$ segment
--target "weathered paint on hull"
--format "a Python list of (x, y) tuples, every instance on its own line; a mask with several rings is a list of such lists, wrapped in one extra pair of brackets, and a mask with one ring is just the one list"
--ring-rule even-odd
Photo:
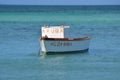
[(79, 52), (83, 52), (88, 51), (89, 47), (89, 42), (90, 40), (89, 39), (83, 40), (64, 40), (66, 41), (62, 40), (56, 40), (58, 41), (54, 40), (46, 40), (42, 39), (44, 40), (40, 40), (41, 48), (41, 52), (44, 54), (59, 53), (68, 53)]

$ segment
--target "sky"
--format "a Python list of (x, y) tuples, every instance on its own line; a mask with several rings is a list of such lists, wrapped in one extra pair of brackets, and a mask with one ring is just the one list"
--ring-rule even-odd
[(4, 5), (4, 4), (11, 5), (120, 5), (120, 0), (0, 0), (0, 6), (1, 4)]

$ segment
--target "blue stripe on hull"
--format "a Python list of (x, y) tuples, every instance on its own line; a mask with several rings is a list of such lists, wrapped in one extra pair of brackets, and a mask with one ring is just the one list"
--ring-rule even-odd
[(59, 52), (44, 52), (42, 51), (43, 54), (66, 54), (79, 53), (83, 53), (88, 51), (90, 49), (86, 49), (84, 50), (72, 51), (65, 51), (61, 52), (63, 51)]

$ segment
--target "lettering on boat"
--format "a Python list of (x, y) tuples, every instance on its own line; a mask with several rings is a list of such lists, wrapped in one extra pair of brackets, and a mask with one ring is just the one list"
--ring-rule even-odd
[(54, 29), (47, 28), (46, 30), (46, 28), (42, 30), (42, 33), (62, 33), (63, 31), (63, 29), (61, 28), (54, 28), (56, 29), (52, 28)]
[(51, 41), (50, 46), (72, 46), (72, 43), (70, 42), (63, 42), (57, 41), (59, 42), (52, 42)]

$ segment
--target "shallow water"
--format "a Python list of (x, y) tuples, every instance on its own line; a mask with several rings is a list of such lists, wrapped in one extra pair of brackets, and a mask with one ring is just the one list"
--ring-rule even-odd
[[(0, 7), (0, 80), (22, 80), (20, 79), (30, 80), (74, 80), (72, 79), (79, 80), (79, 79), (86, 80), (111, 80), (115, 80), (119, 79), (120, 71), (119, 69), (120, 65), (120, 40), (119, 42), (120, 36), (120, 22), (119, 24), (120, 18), (120, 6), (94, 6), (89, 7), (81, 6), (57, 6), (53, 8), (53, 6), (41, 6), (43, 7), (37, 6), (23, 6), (17, 6), (16, 8), (5, 6)], [(42, 25), (46, 24), (45, 23), (48, 25), (58, 25), (63, 24), (71, 26), (70, 28), (71, 36), (79, 37), (87, 35), (92, 37), (91, 39), (89, 51), (85, 53), (75, 54), (65, 54), (59, 55), (61, 54), (53, 55), (45, 55), (43, 56), (39, 55), (39, 40), (38, 40), (41, 34), (40, 30)]]

